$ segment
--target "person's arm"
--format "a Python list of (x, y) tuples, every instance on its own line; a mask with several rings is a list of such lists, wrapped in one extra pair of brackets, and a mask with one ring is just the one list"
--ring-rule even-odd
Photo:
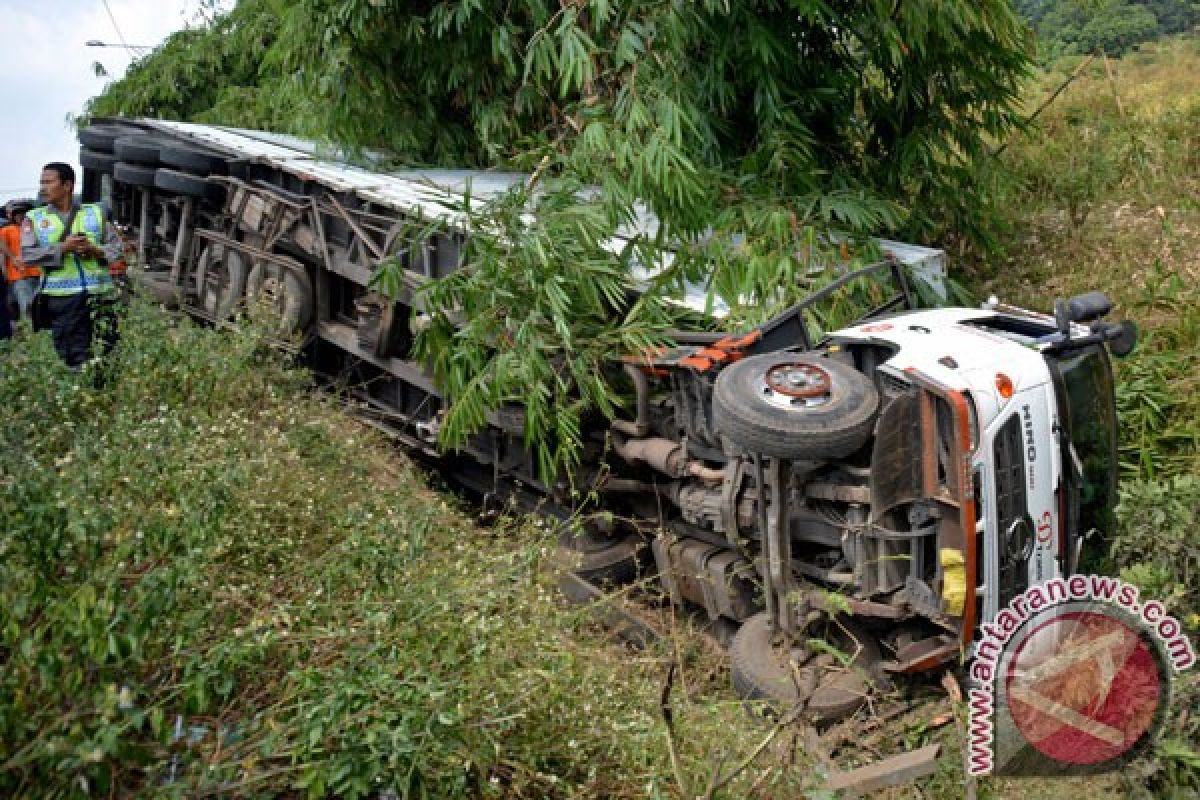
[(39, 243), (31, 221), (28, 217), (23, 222), (21, 228), (21, 260), (28, 266), (37, 266), (53, 271), (61, 267), (63, 258), (63, 243), (58, 243), (44, 246)]

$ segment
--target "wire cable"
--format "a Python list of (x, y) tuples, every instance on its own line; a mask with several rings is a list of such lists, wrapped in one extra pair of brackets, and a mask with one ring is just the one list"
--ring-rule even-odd
[(127, 51), (131, 59), (136, 58), (133, 48), (129, 45), (122, 32), (109, 3), (108, 0), (101, 0), (102, 3), (111, 21), (118, 38), (122, 45)]

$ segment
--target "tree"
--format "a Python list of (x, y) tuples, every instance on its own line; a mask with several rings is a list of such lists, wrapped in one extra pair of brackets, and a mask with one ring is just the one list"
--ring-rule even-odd
[[(1007, 0), (694, 0), (532, 0), (516, 4), (494, 0), (296, 0), (279, 9), (279, 23), (255, 25), (271, 37), (256, 75), (238, 74), (211, 99), (192, 104), (205, 119), (221, 115), (220, 96), (243, 90), (261, 102), (247, 106), (268, 125), (357, 147), (389, 150), (402, 162), (517, 167), (535, 173), (539, 190), (505, 207), (512, 218), (533, 202), (587, 224), (584, 240), (599, 244), (650, 209), (659, 225), (641, 232), (617, 261), (597, 252), (571, 273), (573, 285), (527, 280), (510, 307), (548, 309), (549, 324), (521, 347), (555, 351), (587, 322), (591, 339), (634, 331), (639, 341), (670, 323), (666, 298), (688, 281), (702, 281), (732, 309), (727, 324), (737, 326), (766, 317), (804, 292), (815, 266), (833, 261), (829, 236), (887, 231), (924, 238), (953, 231), (984, 239), (978, 167), (988, 141), (1003, 137), (1017, 122), (1017, 97), (1030, 65), (1031, 38)], [(583, 387), (580, 373), (551, 361), (474, 399), (489, 409), (534, 386), (556, 386), (544, 423), (528, 430), (530, 441), (561, 455), (571, 452), (550, 440), (579, 428), (580, 415), (616, 394), (611, 386)], [(469, 408), (479, 373), (513, 376), (497, 365), (515, 352), (505, 338), (472, 341), (452, 332), (450, 316), (436, 311), (426, 338), (477, 356), (455, 360), (438, 377), (459, 408)], [(673, 256), (645, 299), (632, 307), (615, 302), (610, 321), (601, 326), (574, 302), (591, 296), (587, 284), (617, 269), (618, 288), (631, 288), (633, 264), (661, 264), (666, 245)], [(474, 274), (504, 276), (502, 259), (553, 269), (540, 255), (478, 249)], [(121, 81), (93, 105), (93, 110), (161, 111)], [(219, 24), (235, 35), (255, 20), (246, 10), (273, 8), (272, 0), (245, 0)], [(471, 280), (440, 296), (462, 305), (488, 296), (494, 285)], [(451, 444), (462, 440), (482, 418), (465, 413), (444, 429)], [(541, 247), (544, 237), (530, 234), (513, 246)], [(566, 304), (542, 295), (551, 291), (565, 292)]]
[(279, 14), (288, 6), (284, 0), (241, 0), (231, 12), (221, 14), (204, 7), (213, 17), (202, 17), (203, 26), (176, 31), (152, 53), (133, 62), (122, 79), (107, 86), (101, 94), (87, 102), (86, 117), (134, 116), (216, 123), (271, 129), (286, 128), (294, 110), (288, 107), (277, 90), (284, 76), (264, 60), (277, 40)]
[(1192, 0), (1141, 0), (1140, 4), (1153, 13), (1157, 21), (1157, 33), (1162, 35), (1184, 32), (1190, 30), (1200, 23), (1200, 5)]
[(1045, 48), (1051, 53), (1092, 53), (1101, 51), (1111, 56), (1120, 55), (1139, 43), (1163, 35), (1189, 30), (1200, 21), (1200, 6), (1190, 0), (1018, 0), (1016, 4), (1020, 13), (1034, 25)]
[(1104, 5), (1098, 14), (1089, 19), (1079, 32), (1077, 43), (1081, 52), (1103, 52), (1107, 55), (1118, 56), (1129, 50), (1133, 45), (1153, 38), (1158, 29), (1158, 22), (1153, 12), (1141, 5), (1133, 5), (1117, 0)]

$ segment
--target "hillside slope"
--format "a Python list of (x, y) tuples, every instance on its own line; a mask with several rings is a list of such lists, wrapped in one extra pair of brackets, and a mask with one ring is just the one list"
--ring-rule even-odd
[[(1112, 560), (1123, 576), (1140, 586), (1144, 595), (1161, 598), (1187, 623), (1194, 642), (1200, 630), (1200, 552), (1194, 534), (1200, 526), (1200, 39), (1174, 37), (1112, 62), (1095, 61), (1041, 117), (1029, 135), (1017, 138), (1005, 156), (1006, 182), (1000, 206), (1008, 208), (1004, 258), (976, 267), (974, 282), (981, 296), (994, 292), (1011, 301), (1046, 308), (1055, 298), (1094, 289), (1105, 291), (1117, 304), (1117, 315), (1135, 320), (1143, 331), (1138, 351), (1117, 364), (1121, 472), (1121, 497)], [(1159, 796), (1200, 792), (1200, 690), (1194, 670), (1177, 686), (1176, 715), (1155, 758), (1147, 760), (1132, 775)], [(1077, 67), (1077, 60), (1066, 60), (1045, 74), (1027, 102), (1032, 110)]]

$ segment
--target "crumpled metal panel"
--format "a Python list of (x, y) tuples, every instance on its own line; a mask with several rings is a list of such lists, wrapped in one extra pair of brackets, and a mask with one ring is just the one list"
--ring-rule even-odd
[(870, 482), (872, 522), (878, 523), (883, 520), (888, 511), (923, 497), (920, 404), (920, 393), (914, 390), (901, 394), (885, 406), (877, 424), (871, 466)]

